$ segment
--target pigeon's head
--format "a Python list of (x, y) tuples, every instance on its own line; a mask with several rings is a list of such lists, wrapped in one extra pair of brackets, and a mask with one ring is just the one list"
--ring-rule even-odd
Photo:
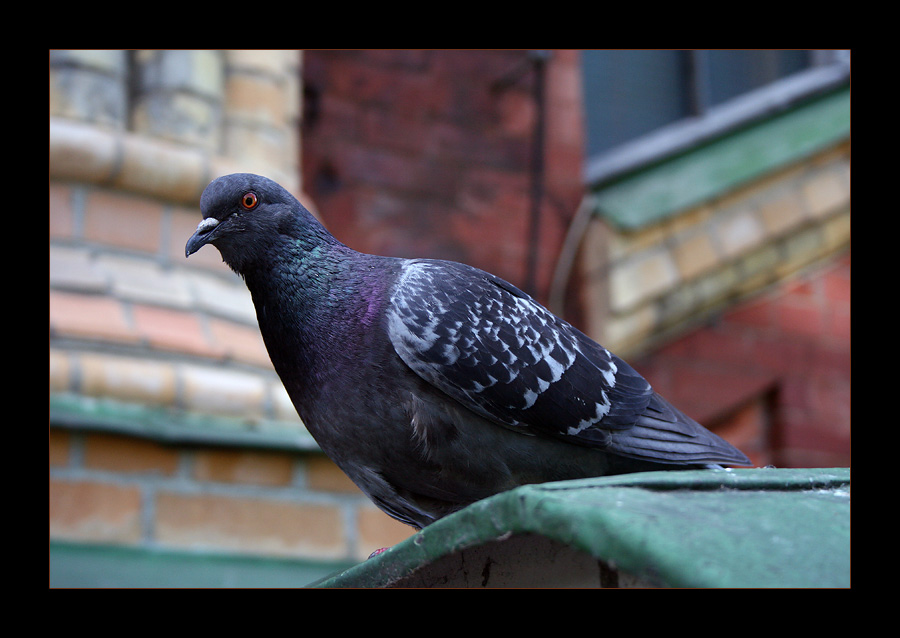
[(201, 195), (200, 204), (203, 219), (186, 244), (185, 255), (189, 256), (207, 244), (212, 244), (219, 250), (225, 262), (237, 272), (242, 273), (247, 265), (259, 259), (280, 235), (285, 235), (301, 221), (312, 217), (288, 191), (275, 182), (265, 177), (247, 173), (239, 173), (220, 177), (209, 184)]

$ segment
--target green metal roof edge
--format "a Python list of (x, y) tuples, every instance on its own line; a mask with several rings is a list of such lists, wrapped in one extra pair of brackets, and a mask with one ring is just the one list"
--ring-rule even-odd
[(807, 158), (850, 138), (850, 89), (848, 85), (841, 89), (766, 119), (611, 183), (598, 185), (593, 189), (597, 213), (622, 230), (634, 230), (659, 221), (681, 211), (701, 204), (762, 176)]
[(309, 451), (321, 451), (310, 434), (300, 424), (269, 419), (255, 419), (196, 413), (171, 407), (132, 403), (106, 398), (92, 397), (69, 393), (51, 393), (49, 399), (50, 427), (109, 432), (148, 439), (167, 444), (202, 444), (236, 446), (269, 449)]
[(616, 565), (621, 571), (671, 587), (849, 587), (849, 469), (768, 469), (654, 472), (526, 486), (481, 501), (435, 523), (383, 553), (349, 569), (309, 585), (316, 587), (384, 587), (447, 555), (518, 534), (539, 534)]
[(252, 556), (221, 552), (181, 550), (166, 548), (132, 547), (59, 541), (51, 541), (49, 547), (49, 582), (51, 588), (172, 587), (296, 588), (301, 587), (339, 569), (349, 567), (350, 561), (335, 560), (321, 561), (300, 558)]

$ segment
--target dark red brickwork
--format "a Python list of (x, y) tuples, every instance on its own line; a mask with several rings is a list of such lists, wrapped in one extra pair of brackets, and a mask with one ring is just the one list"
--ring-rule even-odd
[[(324, 222), (338, 238), (357, 250), (385, 255), (452, 259), (479, 266), (524, 287), (528, 248), (528, 223), (531, 206), (531, 170), (536, 104), (532, 96), (533, 77), (525, 51), (307, 51), (304, 55), (305, 109), (303, 137), (303, 183)], [(545, 295), (566, 227), (581, 199), (582, 128), (580, 120), (577, 52), (555, 52), (547, 66), (545, 162), (538, 262), (538, 296)], [(511, 85), (498, 89), (497, 82), (524, 63), (523, 74)]]
[(753, 300), (736, 306), (717, 321), (659, 349), (634, 365), (667, 397), (694, 418), (713, 427), (746, 450), (757, 463), (799, 467), (849, 466), (851, 412), (850, 280), (851, 260), (849, 254)]

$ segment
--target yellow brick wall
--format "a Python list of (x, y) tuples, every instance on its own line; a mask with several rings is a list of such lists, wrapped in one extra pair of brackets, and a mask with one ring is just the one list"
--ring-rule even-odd
[(362, 560), (376, 549), (394, 544), (412, 534), (412, 529), (388, 517), (374, 507), (330, 460), (322, 456), (267, 450), (169, 445), (124, 435), (51, 429), (49, 438), (50, 460), (50, 540), (58, 540), (325, 560)]
[(725, 196), (635, 232), (618, 231), (597, 218), (591, 222), (579, 253), (587, 331), (610, 349), (624, 354), (644, 352), (661, 340), (686, 329), (723, 308), (850, 246), (850, 151), (848, 143), (824, 152), (801, 165), (789, 167)]
[[(300, 183), (299, 156), (301, 56), (299, 51), (103, 51), (52, 51), (50, 70), (50, 325), (49, 382), (51, 397), (130, 406), (237, 420), (247, 430), (270, 422), (299, 436), (305, 432), (268, 360), (247, 289), (210, 247), (185, 260), (183, 246), (200, 221), (199, 196), (206, 184), (221, 173), (244, 170), (270, 175), (305, 200)], [(319, 451), (298, 447), (237, 446), (231, 443), (216, 444), (216, 431), (204, 432), (205, 442), (186, 443), (183, 421), (173, 420), (156, 433), (137, 423), (125, 428), (56, 419), (50, 423), (50, 540), (326, 559), (359, 559), (412, 533), (379, 511)]]

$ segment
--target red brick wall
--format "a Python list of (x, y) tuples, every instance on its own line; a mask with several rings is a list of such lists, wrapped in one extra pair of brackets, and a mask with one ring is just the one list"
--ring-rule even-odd
[(850, 280), (851, 260), (848, 254), (785, 283), (763, 295), (734, 307), (713, 323), (680, 338), (634, 364), (658, 390), (687, 413), (721, 433), (747, 451), (756, 463), (790, 467), (850, 466)]
[[(384, 255), (453, 259), (481, 267), (523, 286), (526, 269), (533, 131), (536, 109), (531, 93), (533, 74), (528, 71), (505, 90), (495, 90), (494, 84), (527, 59), (526, 51), (396, 51), (308, 51), (304, 53), (305, 123), (303, 134), (303, 183), (325, 223), (338, 238), (357, 250)], [(581, 198), (582, 134), (577, 52), (554, 52), (547, 67), (546, 95), (545, 194), (540, 231), (537, 295), (545, 294), (565, 229)]]

